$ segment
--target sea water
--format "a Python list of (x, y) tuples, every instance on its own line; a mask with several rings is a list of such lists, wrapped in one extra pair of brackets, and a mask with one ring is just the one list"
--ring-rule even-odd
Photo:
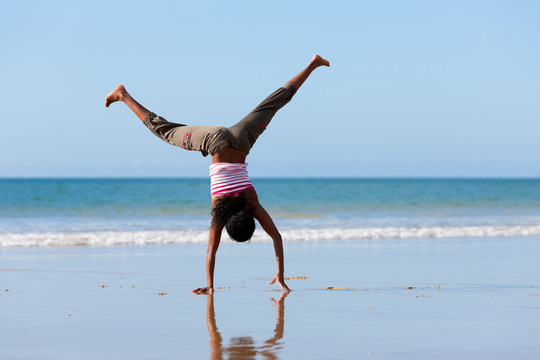
[[(253, 178), (253, 182), (261, 203), (273, 217), (285, 241), (358, 240), (368, 239), (521, 236), (540, 236), (540, 179), (271, 179)], [(79, 246), (83, 245), (98, 246), (130, 244), (203, 243), (207, 241), (211, 207), (209, 179), (0, 179), (0, 247)], [(259, 225), (252, 241), (271, 241)]]

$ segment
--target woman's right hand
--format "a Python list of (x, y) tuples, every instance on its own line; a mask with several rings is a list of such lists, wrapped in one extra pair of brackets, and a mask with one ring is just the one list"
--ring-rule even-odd
[(204, 287), (202, 288), (198, 288), (191, 291), (192, 292), (196, 294), (212, 294), (214, 291), (213, 287)]

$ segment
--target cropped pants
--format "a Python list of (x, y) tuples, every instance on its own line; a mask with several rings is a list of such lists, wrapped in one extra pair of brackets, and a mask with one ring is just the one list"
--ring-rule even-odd
[(227, 148), (232, 147), (248, 154), (259, 136), (263, 133), (277, 111), (291, 100), (297, 90), (291, 84), (286, 83), (260, 103), (257, 107), (235, 125), (231, 127), (215, 126), (199, 126), (187, 125), (169, 122), (162, 117), (150, 112), (142, 122), (158, 137), (168, 143), (191, 151), (200, 151), (203, 156), (214, 155)]

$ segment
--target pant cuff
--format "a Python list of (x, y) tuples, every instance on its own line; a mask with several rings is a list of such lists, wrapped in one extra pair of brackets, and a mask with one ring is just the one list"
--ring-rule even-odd
[(287, 82), (281, 87), (284, 88), (290, 91), (294, 94), (297, 90), (293, 85)]
[(153, 118), (157, 117), (157, 115), (155, 113), (151, 112), (143, 119), (143, 122), (147, 127), (149, 123)]

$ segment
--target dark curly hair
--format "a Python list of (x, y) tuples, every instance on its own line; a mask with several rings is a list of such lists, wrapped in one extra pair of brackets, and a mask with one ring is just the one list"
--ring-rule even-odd
[(255, 222), (252, 213), (249, 211), (244, 209), (247, 203), (247, 201), (242, 193), (237, 196), (233, 195), (227, 195), (218, 200), (217, 204), (212, 210), (212, 227), (217, 227), (225, 225), (230, 238), (238, 242), (247, 242), (252, 236), (255, 229)]

